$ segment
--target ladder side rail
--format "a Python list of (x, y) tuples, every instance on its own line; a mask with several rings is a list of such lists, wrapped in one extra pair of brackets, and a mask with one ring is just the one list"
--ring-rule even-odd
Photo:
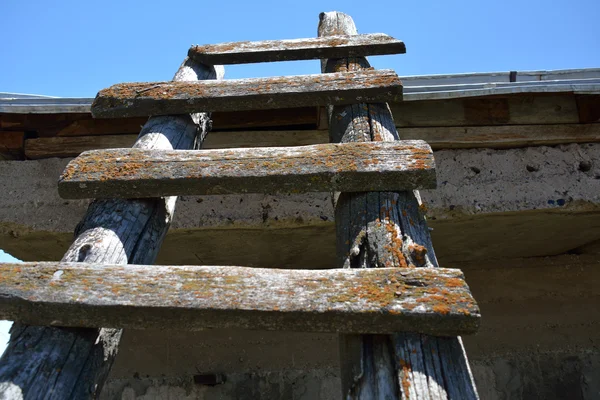
[[(82, 399), (98, 397), (117, 353), (122, 329), (39, 327), (15, 323), (12, 328), (10, 341), (0, 361), (0, 398), (29, 399), (41, 398), (52, 399)], [(87, 262), (109, 264), (153, 264), (172, 219), (177, 197), (168, 197), (159, 199), (127, 200), (97, 200), (91, 203), (86, 214), (75, 230), (75, 240), (63, 257), (63, 262)], [(143, 149), (187, 149), (198, 147), (203, 140), (210, 126), (209, 114), (204, 113), (153, 117), (144, 125), (134, 146)], [(174, 76), (174, 81), (213, 79), (222, 79), (223, 68), (207, 66), (186, 59)]]
[[(479, 399), (460, 337), (437, 337), (420, 334), (397, 333), (393, 335), (340, 335), (340, 346), (343, 395), (350, 399), (386, 398), (395, 399)], [(434, 267), (438, 265), (417, 191), (396, 192), (342, 193), (336, 196), (335, 212), (337, 249), (337, 267), (355, 268), (384, 267)], [(330, 106), (330, 142), (365, 141), (390, 141), (399, 139), (389, 107), (385, 104), (356, 104), (349, 106)], [(356, 34), (357, 30), (351, 17), (338, 11), (320, 14), (319, 36)], [(371, 67), (364, 57), (322, 60), (322, 72), (351, 71)]]

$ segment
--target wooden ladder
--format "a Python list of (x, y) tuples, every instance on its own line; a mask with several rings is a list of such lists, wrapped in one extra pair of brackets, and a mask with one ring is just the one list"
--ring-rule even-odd
[[(402, 86), (394, 71), (375, 71), (368, 65), (365, 55), (404, 53), (404, 43), (383, 34), (358, 35), (352, 19), (343, 13), (321, 13), (318, 38), (192, 47), (172, 82), (115, 85), (99, 93), (91, 109), (95, 117), (151, 116), (132, 149), (86, 151), (70, 163), (59, 180), (59, 194), (65, 198), (96, 198), (76, 230), (76, 239), (61, 261), (0, 265), (0, 318), (15, 320), (10, 342), (0, 364), (0, 398), (89, 398), (98, 396), (116, 354), (122, 328), (153, 328), (165, 326), (182, 329), (237, 328), (340, 333), (343, 395), (350, 399), (477, 399), (477, 393), (459, 335), (474, 333), (479, 326), (480, 313), (460, 270), (438, 268), (417, 189), (435, 187), (435, 169), (431, 148), (423, 141), (400, 141), (386, 101), (401, 100)], [(177, 195), (246, 193), (307, 192), (313, 191), (341, 192), (336, 195), (337, 265), (331, 270), (287, 270), (221, 266), (152, 266), (170, 223)], [(331, 143), (298, 147), (209, 150), (198, 151), (211, 125), (207, 112), (308, 106), (328, 106)], [(322, 75), (222, 81), (222, 68), (211, 65), (322, 58)]]

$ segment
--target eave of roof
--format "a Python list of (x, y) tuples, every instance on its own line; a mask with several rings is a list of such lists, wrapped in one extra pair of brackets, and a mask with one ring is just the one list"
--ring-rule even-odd
[[(441, 100), (445, 99), (531, 93), (564, 93), (587, 94), (600, 94), (600, 68), (591, 68), (587, 69), (577, 69), (545, 71), (474, 73), (443, 75), (410, 76), (401, 78), (404, 84), (404, 101)], [(17, 114), (34, 113), (89, 113), (93, 98), (61, 98), (45, 96), (5, 93), (0, 93), (0, 113), (13, 113)]]

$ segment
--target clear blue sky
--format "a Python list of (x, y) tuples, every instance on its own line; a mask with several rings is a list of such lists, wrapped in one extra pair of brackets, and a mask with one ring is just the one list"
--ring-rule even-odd
[[(314, 1), (173, 1), (161, 3), (153, 1), (42, 1), (0, 0), (3, 39), (0, 49), (0, 91), (79, 97), (93, 97), (99, 89), (118, 82), (163, 80), (170, 79), (191, 45), (229, 41), (315, 37), (320, 11), (340, 10), (352, 15), (361, 33), (384, 32), (405, 41), (408, 54), (371, 58), (375, 68), (393, 68), (401, 75), (600, 67), (600, 0), (441, 1)], [(227, 78), (314, 73), (319, 73), (317, 61), (232, 66), (226, 69)]]

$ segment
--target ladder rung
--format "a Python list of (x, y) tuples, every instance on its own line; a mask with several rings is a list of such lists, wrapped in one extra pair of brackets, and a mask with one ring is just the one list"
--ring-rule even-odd
[(375, 55), (402, 54), (406, 52), (405, 43), (381, 32), (373, 34), (345, 35), (314, 38), (307, 38), (287, 40), (273, 40), (250, 42), (233, 42), (210, 45), (192, 46), (187, 55), (197, 61), (210, 65), (236, 64), (281, 61), (341, 58)]
[(435, 168), (432, 150), (425, 141), (409, 141), (348, 143), (287, 147), (244, 148), (191, 151), (178, 150), (173, 151), (133, 149), (109, 149), (84, 152), (68, 164), (59, 181), (58, 188), (61, 197), (70, 199), (83, 198), (114, 198), (161, 197), (175, 195), (198, 195), (248, 193), (288, 193), (338, 191), (346, 192), (369, 191), (394, 191), (431, 188), (435, 187)]
[(479, 311), (460, 270), (435, 268), (392, 268), (313, 270), (291, 270), (217, 266), (170, 266), (116, 265), (46, 262), (44, 263), (0, 263), (0, 318), (38, 325), (127, 328), (157, 328), (188, 329), (227, 328), (362, 333), (386, 333), (408, 331), (442, 335), (459, 335), (473, 333), (477, 330), (480, 317)]
[(94, 118), (113, 118), (158, 115), (184, 114), (197, 112), (257, 110), (358, 103), (400, 101), (402, 97), (402, 84), (394, 70), (365, 70), (354, 72), (261, 78), (183, 82), (121, 83), (100, 91), (92, 104), (91, 111)]

